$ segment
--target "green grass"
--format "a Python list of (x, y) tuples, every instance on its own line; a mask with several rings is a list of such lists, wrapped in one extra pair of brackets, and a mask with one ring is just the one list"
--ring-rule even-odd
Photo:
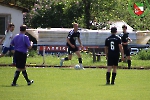
[(98, 69), (100, 68), (81, 70), (75, 70), (72, 68), (37, 68), (31, 67), (33, 68), (27, 68), (29, 78), (34, 80), (34, 84), (30, 85), (32, 86), (27, 86), (22, 74), (21, 73), (18, 82), (16, 82), (20, 85), (17, 87), (11, 87), (10, 85), (12, 81), (15, 70), (15, 68), (13, 67), (0, 67), (0, 100), (149, 100), (150, 98), (150, 77), (149, 79), (150, 74), (149, 70), (127, 70), (119, 69), (117, 73), (116, 82), (116, 84), (107, 86), (105, 84), (105, 77), (106, 69)]

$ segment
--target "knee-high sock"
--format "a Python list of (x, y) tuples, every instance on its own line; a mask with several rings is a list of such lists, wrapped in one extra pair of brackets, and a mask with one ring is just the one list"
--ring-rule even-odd
[(111, 84), (114, 84), (116, 76), (116, 72), (115, 74), (113, 71), (112, 76)]
[(107, 72), (106, 75), (106, 82), (109, 83), (110, 83), (110, 72)]
[(13, 56), (13, 64), (16, 64), (16, 61), (14, 53)]
[(16, 83), (20, 74), (20, 71), (16, 71), (14, 75), (13, 84), (17, 84)]
[(82, 58), (78, 58), (79, 63), (82, 64)]
[(128, 62), (128, 69), (132, 68), (131, 67), (131, 60), (126, 61)]
[(28, 76), (26, 70), (25, 70), (23, 71), (22, 72), (22, 73), (27, 82), (30, 82), (30, 79), (29, 81)]

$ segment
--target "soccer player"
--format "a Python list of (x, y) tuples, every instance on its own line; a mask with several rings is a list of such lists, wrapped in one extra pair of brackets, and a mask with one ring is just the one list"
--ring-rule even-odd
[[(5, 36), (1, 39), (0, 43), (1, 45), (3, 41), (4, 41), (2, 49), (2, 53), (0, 55), (0, 57), (6, 56), (4, 55), (9, 51), (11, 51), (14, 55), (14, 47), (10, 45), (11, 42), (13, 38), (14, 33), (13, 35), (13, 33), (15, 26), (13, 23), (9, 23), (8, 28), (5, 32)], [(13, 65), (15, 65), (16, 61), (15, 63), (15, 58), (13, 54)]]
[(20, 28), (20, 33), (15, 36), (11, 43), (11, 45), (13, 45), (15, 50), (15, 54), (14, 54), (16, 58), (16, 68), (18, 69), (16, 69), (13, 81), (11, 85), (13, 86), (17, 86), (17, 85), (16, 83), (21, 71), (22, 71), (22, 73), (27, 82), (27, 85), (31, 85), (33, 82), (33, 80), (29, 80), (25, 65), (26, 65), (27, 54), (27, 50), (32, 48), (32, 47), (29, 40), (28, 36), (25, 35), (26, 31), (26, 25), (21, 25)]
[[(118, 62), (120, 55), (120, 51), (121, 53), (122, 60), (124, 60), (124, 55), (123, 48), (122, 46), (120, 37), (119, 37), (116, 35), (117, 29), (116, 27), (112, 27), (111, 30), (111, 36), (108, 37), (105, 41), (105, 50), (107, 62), (107, 66), (106, 79), (106, 85), (112, 84), (113, 86), (115, 82), (115, 79), (117, 71)], [(112, 75), (111, 84), (110, 81), (111, 71), (113, 68)]]
[(79, 42), (81, 47), (83, 47), (80, 39), (80, 32), (78, 30), (78, 25), (79, 24), (75, 23), (73, 25), (73, 30), (70, 31), (67, 37), (67, 41), (66, 45), (68, 46), (68, 57), (62, 58), (60, 62), (60, 66), (62, 66), (64, 61), (67, 61), (72, 59), (72, 53), (74, 53), (75, 51), (75, 53), (78, 57), (79, 64), (81, 69), (85, 69), (84, 68), (82, 65), (82, 60), (80, 52), (78, 49), (78, 47), (76, 45), (76, 39), (78, 39), (78, 43)]
[(130, 50), (128, 47), (128, 44), (132, 41), (129, 37), (128, 35), (130, 34), (127, 32), (127, 27), (128, 26), (124, 25), (122, 27), (123, 31), (124, 32), (120, 34), (120, 35), (122, 42), (123, 47), (125, 56), (126, 56), (128, 65), (128, 69), (132, 68), (131, 67), (131, 63)]

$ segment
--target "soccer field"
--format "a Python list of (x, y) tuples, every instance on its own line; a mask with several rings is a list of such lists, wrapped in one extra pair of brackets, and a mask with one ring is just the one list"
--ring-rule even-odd
[(31, 86), (27, 86), (26, 82), (21, 73), (17, 84), (20, 86), (14, 87), (10, 86), (11, 83), (14, 75), (15, 68), (7, 67), (0, 67), (0, 100), (150, 100), (150, 71), (148, 70), (127, 70), (119, 69), (117, 75), (116, 80), (116, 84), (114, 85), (105, 85), (105, 77), (106, 69), (101, 69), (97, 68), (93, 69), (92, 68), (88, 68), (85, 70), (75, 70), (72, 68), (27, 68), (29, 78), (34, 80), (34, 82)]

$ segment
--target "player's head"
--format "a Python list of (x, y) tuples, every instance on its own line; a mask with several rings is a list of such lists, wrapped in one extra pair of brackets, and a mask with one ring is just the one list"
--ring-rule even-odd
[(112, 27), (111, 29), (111, 33), (114, 34), (118, 33), (117, 32), (117, 28), (116, 27)]
[(125, 25), (122, 26), (123, 32), (126, 32), (127, 28), (127, 26)]
[(73, 23), (74, 32), (75, 31), (79, 30), (78, 29), (78, 24), (77, 23)]
[(21, 25), (20, 28), (21, 33), (22, 32), (26, 32), (27, 26), (25, 25)]
[(8, 26), (8, 30), (12, 31), (10, 32), (14, 31), (15, 25), (13, 23), (9, 23)]

